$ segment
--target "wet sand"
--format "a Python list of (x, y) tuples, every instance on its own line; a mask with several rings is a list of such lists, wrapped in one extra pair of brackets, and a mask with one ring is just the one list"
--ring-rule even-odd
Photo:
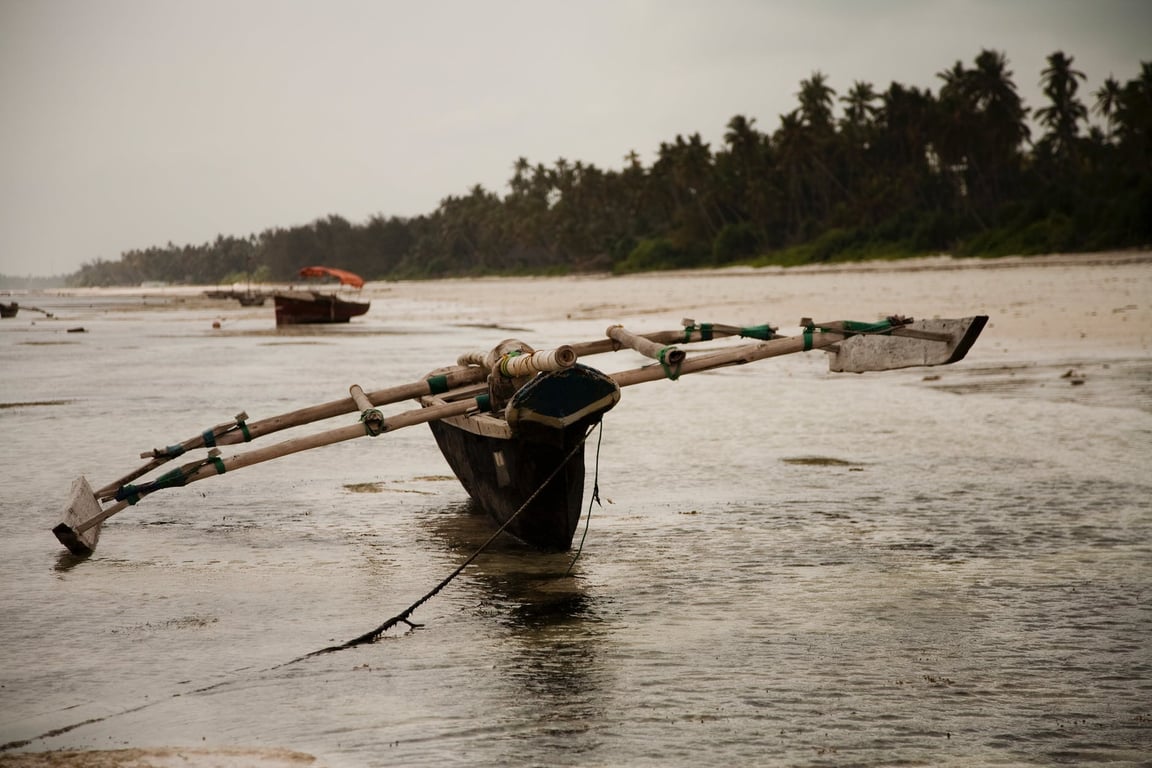
[[(428, 323), (475, 323), (478, 316), (500, 329), (527, 323), (574, 323), (580, 337), (597, 324), (622, 323), (639, 331), (666, 329), (682, 317), (698, 321), (746, 324), (770, 322), (790, 334), (804, 316), (819, 321), (845, 319), (870, 321), (892, 312), (920, 318), (987, 314), (992, 319), (970, 358), (985, 363), (1025, 364), (1043, 358), (1046, 349), (1060, 349), (1060, 360), (1146, 357), (1152, 347), (1152, 251), (989, 260), (939, 258), (788, 269), (732, 269), (648, 274), (622, 277), (496, 278), (374, 283), (365, 288), (377, 312), (390, 303), (434, 304), (440, 311)], [(275, 749), (171, 749), (0, 754), (0, 766), (25, 768), (45, 766), (189, 766), (193, 768), (248, 766), (268, 768), (322, 764), (306, 753)], [(181, 306), (202, 306), (201, 288), (159, 288), (129, 291), (108, 289), (70, 292), (75, 296), (111, 297), (121, 296), (174, 298)]]

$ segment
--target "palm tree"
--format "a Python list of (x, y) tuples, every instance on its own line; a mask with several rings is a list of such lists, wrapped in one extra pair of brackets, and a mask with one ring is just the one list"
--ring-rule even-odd
[(964, 194), (973, 196), (976, 207), (969, 209), (978, 215), (978, 208), (994, 208), (1006, 199), (1021, 171), (1021, 146), (1029, 139), (1030, 131), (1025, 121), (1028, 111), (1017, 93), (1005, 54), (985, 49), (976, 57), (974, 69), (966, 69), (958, 62), (953, 68), (937, 75), (945, 82), (940, 94), (943, 121), (939, 150), (946, 165), (964, 174)]
[(1051, 101), (1051, 105), (1038, 110), (1036, 114), (1039, 121), (1049, 129), (1045, 142), (1057, 160), (1063, 164), (1071, 160), (1075, 153), (1075, 143), (1079, 133), (1079, 123), (1087, 118), (1087, 109), (1076, 97), (1079, 81), (1085, 79), (1085, 74), (1072, 68), (1073, 59), (1058, 51), (1048, 57), (1048, 66), (1042, 73), (1041, 83), (1045, 94)]
[(1107, 135), (1110, 140), (1115, 127), (1117, 111), (1119, 108), (1122, 91), (1121, 85), (1113, 76), (1109, 76), (1094, 94), (1096, 100), (1092, 110), (1105, 119), (1108, 131)]
[(832, 110), (836, 93), (827, 83), (827, 77), (822, 73), (816, 70), (809, 79), (800, 81), (800, 91), (796, 94), (800, 101), (800, 115), (803, 122), (807, 127), (818, 130), (831, 129), (832, 125)]
[(860, 81), (855, 81), (852, 87), (846, 95), (841, 97), (840, 101), (845, 104), (845, 108), (842, 122), (845, 126), (854, 129), (861, 129), (870, 125), (874, 120), (879, 111), (879, 107), (874, 104), (879, 98), (871, 83)]

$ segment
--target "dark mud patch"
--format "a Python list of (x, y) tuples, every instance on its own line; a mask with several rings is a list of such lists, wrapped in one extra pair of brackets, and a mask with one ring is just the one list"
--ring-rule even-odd
[(385, 492), (396, 493), (406, 493), (424, 495), (435, 495), (434, 492), (410, 488), (392, 487), (386, 482), (381, 481), (379, 482), (357, 483), (343, 485), (346, 490), (353, 493), (381, 493)]
[(780, 459), (784, 463), (793, 465), (808, 466), (837, 467), (861, 467), (864, 465), (859, 462), (855, 462), (831, 457), (810, 456), (806, 457), (787, 457)]
[(0, 403), (0, 410), (13, 408), (28, 407), (45, 407), (71, 405), (76, 401), (67, 399), (56, 400), (32, 401)]

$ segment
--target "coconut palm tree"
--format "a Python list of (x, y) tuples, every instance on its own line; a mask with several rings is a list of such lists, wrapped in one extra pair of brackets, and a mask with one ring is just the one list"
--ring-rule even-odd
[(1079, 123), (1087, 119), (1087, 109), (1076, 97), (1080, 80), (1085, 80), (1085, 74), (1072, 68), (1073, 59), (1058, 50), (1047, 57), (1048, 66), (1042, 73), (1041, 83), (1044, 93), (1051, 101), (1051, 105), (1037, 110), (1036, 115), (1039, 121), (1049, 129), (1043, 141), (1044, 145), (1062, 166), (1074, 159), (1076, 141), (1079, 134)]
[(1115, 127), (1117, 112), (1119, 108), (1122, 91), (1121, 84), (1112, 76), (1108, 76), (1098, 90), (1094, 93), (1095, 101), (1093, 108), (1094, 112), (1105, 119), (1107, 128), (1107, 136), (1110, 141)]

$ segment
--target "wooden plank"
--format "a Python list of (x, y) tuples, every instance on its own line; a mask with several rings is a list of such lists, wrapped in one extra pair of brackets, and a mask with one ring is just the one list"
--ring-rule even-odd
[(986, 315), (960, 319), (936, 319), (919, 321), (894, 331), (892, 335), (867, 334), (850, 336), (830, 351), (829, 369), (836, 372), (862, 372), (891, 370), (910, 367), (943, 365), (957, 362), (963, 358), (986, 324)]

